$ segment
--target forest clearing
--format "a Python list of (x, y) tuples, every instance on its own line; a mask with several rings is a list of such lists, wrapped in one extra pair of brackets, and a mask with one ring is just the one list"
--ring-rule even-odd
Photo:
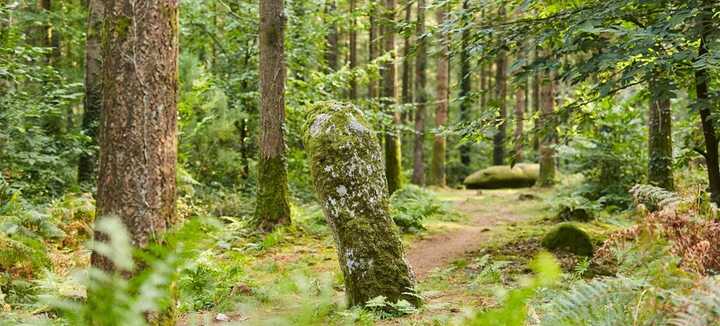
[(720, 1), (709, 0), (0, 0), (0, 325), (446, 325), (533, 326), (720, 325), (720, 86)]

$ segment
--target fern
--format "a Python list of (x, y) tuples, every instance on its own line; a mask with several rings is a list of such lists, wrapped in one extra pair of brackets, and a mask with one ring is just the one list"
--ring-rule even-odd
[(705, 278), (698, 287), (694, 288), (692, 292), (686, 296), (679, 296), (675, 298), (676, 304), (681, 307), (669, 321), (670, 325), (683, 326), (695, 326), (716, 325), (720, 324), (720, 284), (716, 278)]

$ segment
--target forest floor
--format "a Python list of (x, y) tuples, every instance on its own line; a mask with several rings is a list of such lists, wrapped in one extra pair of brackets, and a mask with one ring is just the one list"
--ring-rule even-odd
[[(390, 325), (421, 324), (446, 324), (463, 319), (471, 311), (495, 305), (498, 291), (515, 287), (522, 276), (531, 273), (526, 264), (540, 251), (539, 238), (550, 226), (546, 198), (550, 194), (548, 190), (532, 189), (473, 190), (434, 189), (438, 198), (458, 214), (424, 221), (425, 230), (416, 234), (405, 235), (403, 239), (408, 250), (408, 259), (416, 274), (418, 281), (417, 289), (424, 298), (425, 305), (414, 313), (403, 316), (378, 320), (357, 309), (346, 310), (340, 314), (330, 312), (343, 305), (342, 281), (331, 236), (325, 226), (315, 228), (310, 220), (317, 220), (320, 213), (316, 206), (299, 208), (302, 216), (313, 216), (279, 233), (274, 233), (253, 243), (231, 243), (234, 248), (263, 247), (256, 252), (245, 250), (231, 250), (219, 255), (213, 255), (211, 264), (222, 272), (216, 276), (231, 284), (230, 296), (218, 302), (208, 311), (187, 315), (181, 325), (201, 325), (235, 323), (243, 325), (283, 325), (316, 324), (319, 319), (325, 324), (344, 324), (351, 323)], [(242, 272), (237, 272), (237, 263), (242, 263)]]

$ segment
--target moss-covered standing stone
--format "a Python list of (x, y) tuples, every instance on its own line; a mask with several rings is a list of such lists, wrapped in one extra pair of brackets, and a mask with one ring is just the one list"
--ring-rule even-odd
[(390, 217), (387, 187), (383, 166), (383, 152), (378, 143), (376, 135), (368, 126), (361, 112), (351, 105), (329, 102), (317, 103), (310, 113), (305, 130), (305, 141), (310, 161), (314, 186), (335, 240), (340, 266), (343, 272), (347, 297), (350, 305), (363, 305), (369, 300), (381, 295), (394, 302), (403, 299), (418, 305), (420, 300), (414, 295), (414, 275), (407, 261), (399, 235)]

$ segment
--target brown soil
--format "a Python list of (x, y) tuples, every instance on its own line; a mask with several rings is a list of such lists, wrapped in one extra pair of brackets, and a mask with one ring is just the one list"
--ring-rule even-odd
[(496, 204), (498, 197), (511, 196), (516, 200), (517, 192), (508, 193), (484, 190), (480, 196), (477, 191), (471, 190), (458, 191), (454, 190), (453, 194), (466, 198), (455, 203), (455, 209), (469, 216), (469, 220), (459, 227), (440, 234), (433, 235), (415, 242), (411, 246), (408, 252), (408, 259), (418, 279), (423, 279), (435, 268), (445, 266), (453, 261), (463, 257), (466, 253), (478, 250), (488, 238), (489, 231), (500, 225), (524, 220), (529, 217), (514, 215), (512, 208), (513, 200), (507, 201), (508, 205), (500, 206)]

